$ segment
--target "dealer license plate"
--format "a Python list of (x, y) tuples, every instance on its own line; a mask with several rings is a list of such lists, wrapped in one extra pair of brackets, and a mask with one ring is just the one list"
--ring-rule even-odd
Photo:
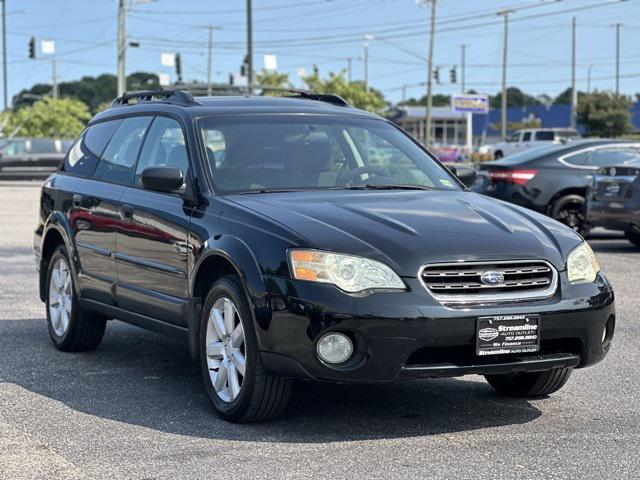
[(536, 352), (540, 350), (540, 315), (520, 314), (518, 315), (502, 315), (479, 317), (477, 321), (476, 340), (476, 354), (480, 356), (504, 354), (512, 354)]

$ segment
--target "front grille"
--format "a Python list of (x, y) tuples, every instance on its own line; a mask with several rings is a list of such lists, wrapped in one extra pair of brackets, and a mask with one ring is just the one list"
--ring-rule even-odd
[[(554, 294), (557, 286), (557, 273), (554, 267), (544, 261), (497, 261), (495, 262), (463, 262), (452, 264), (436, 264), (424, 266), (420, 273), (420, 277), (425, 287), (435, 298), (444, 303), (472, 303), (509, 300), (514, 301), (549, 297)], [(492, 272), (488, 277), (499, 278), (498, 283), (492, 283), (482, 280), (483, 275)]]

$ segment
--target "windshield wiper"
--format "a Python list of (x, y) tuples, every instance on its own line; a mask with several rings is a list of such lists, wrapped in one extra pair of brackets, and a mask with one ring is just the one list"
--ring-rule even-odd
[(366, 184), (362, 185), (357, 185), (334, 187), (329, 188), (333, 190), (339, 189), (358, 190), (431, 190), (432, 188), (427, 186), (407, 184)]
[(272, 193), (279, 193), (296, 192), (303, 191), (300, 189), (258, 189), (254, 190), (249, 190), (245, 191), (235, 192), (232, 194), (239, 195), (253, 194)]

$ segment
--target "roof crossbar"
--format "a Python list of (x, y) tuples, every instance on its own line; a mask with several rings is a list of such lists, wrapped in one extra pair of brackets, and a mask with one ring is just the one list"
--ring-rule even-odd
[(111, 102), (111, 106), (126, 105), (131, 104), (130, 100), (136, 100), (134, 103), (148, 102), (158, 100), (168, 103), (180, 105), (199, 105), (199, 104), (190, 93), (182, 90), (172, 90), (161, 89), (157, 90), (149, 90), (141, 91), (125, 92), (122, 96), (118, 97)]

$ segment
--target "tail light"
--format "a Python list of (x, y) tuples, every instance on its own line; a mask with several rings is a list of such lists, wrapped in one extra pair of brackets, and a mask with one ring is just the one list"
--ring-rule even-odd
[(523, 185), (533, 179), (538, 172), (537, 170), (496, 170), (488, 172), (488, 176), (494, 181), (504, 181), (517, 184), (519, 185)]

